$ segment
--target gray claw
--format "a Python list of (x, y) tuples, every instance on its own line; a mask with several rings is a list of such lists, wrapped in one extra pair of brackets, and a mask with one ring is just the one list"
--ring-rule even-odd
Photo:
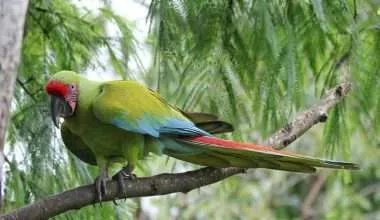
[(108, 177), (106, 172), (100, 172), (100, 175), (96, 178), (95, 183), (96, 191), (98, 198), (98, 202), (99, 200), (101, 207), (102, 205), (103, 195), (107, 195), (108, 192), (107, 191), (106, 182), (107, 184)]
[(126, 189), (125, 185), (123, 181), (124, 177), (123, 178), (123, 173), (122, 171), (118, 173), (117, 176), (117, 181), (120, 188), (118, 189), (124, 194), (125, 194), (127, 190)]
[(106, 186), (107, 178), (104, 178), (100, 181), (102, 181), (102, 184), (101, 184), (103, 191), (104, 195), (107, 195), (108, 191), (107, 193), (107, 189)]
[(121, 192), (124, 194), (126, 194), (127, 190), (124, 184), (124, 180), (126, 179), (130, 180), (134, 180), (137, 178), (135, 174), (132, 173), (134, 167), (128, 164), (128, 165), (124, 167), (116, 174), (111, 178), (115, 180), (118, 182), (120, 192)]

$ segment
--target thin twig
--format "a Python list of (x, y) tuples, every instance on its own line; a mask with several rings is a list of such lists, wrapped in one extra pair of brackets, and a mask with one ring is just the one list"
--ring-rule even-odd
[(360, 193), (360, 195), (364, 197), (368, 196), (373, 193), (378, 192), (380, 191), (380, 182), (376, 182), (376, 183), (371, 184), (361, 189), (359, 193)]
[(17, 84), (19, 84), (27, 95), (34, 101), (37, 102), (37, 101), (33, 94), (32, 94), (21, 80), (17, 78), (16, 81), (17, 79)]
[(305, 219), (309, 219), (314, 216), (314, 211), (312, 207), (312, 206), (314, 202), (317, 198), (321, 189), (325, 182), (327, 178), (327, 175), (322, 175), (322, 174), (318, 176), (317, 179), (312, 186), (303, 204), (302, 209), (302, 219), (307, 220)]

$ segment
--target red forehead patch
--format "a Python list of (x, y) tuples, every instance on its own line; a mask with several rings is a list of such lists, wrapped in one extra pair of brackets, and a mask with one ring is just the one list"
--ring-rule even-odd
[(64, 97), (67, 95), (67, 88), (66, 84), (57, 81), (53, 81), (53, 80), (48, 82), (45, 89), (46, 89), (46, 92), (50, 95), (52, 95)]

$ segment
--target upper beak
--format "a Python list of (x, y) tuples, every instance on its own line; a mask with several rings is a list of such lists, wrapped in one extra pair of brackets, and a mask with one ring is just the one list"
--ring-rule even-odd
[(51, 116), (55, 126), (58, 128), (59, 128), (59, 118), (61, 113), (63, 109), (62, 109), (65, 104), (64, 102), (65, 102), (64, 100), (56, 96), (51, 96), (51, 106), (50, 104), (51, 112)]

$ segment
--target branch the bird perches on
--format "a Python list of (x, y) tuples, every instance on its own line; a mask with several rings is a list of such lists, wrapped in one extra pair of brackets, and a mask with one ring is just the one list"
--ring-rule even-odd
[[(161, 174), (150, 177), (143, 177), (132, 180), (125, 180), (123, 183), (127, 193), (120, 192), (116, 181), (114, 180), (107, 184), (108, 193), (103, 199), (103, 201), (111, 201), (117, 199), (162, 195), (179, 192), (186, 193), (194, 189), (220, 181), (235, 174), (244, 173), (246, 169), (238, 168), (216, 168), (207, 167), (193, 171), (173, 174)], [(70, 210), (79, 209), (88, 205), (98, 203), (94, 184), (81, 186), (43, 199), (32, 204), (27, 205), (0, 217), (0, 219), (28, 219), (32, 220), (45, 219), (52, 217)], [(319, 102), (310, 108), (297, 114), (294, 120), (289, 122), (282, 128), (267, 139), (266, 144), (279, 148), (283, 148), (287, 146), (316, 124), (327, 120), (327, 112), (341, 101), (348, 93), (351, 89), (351, 83), (344, 82), (329, 90), (326, 93)]]

